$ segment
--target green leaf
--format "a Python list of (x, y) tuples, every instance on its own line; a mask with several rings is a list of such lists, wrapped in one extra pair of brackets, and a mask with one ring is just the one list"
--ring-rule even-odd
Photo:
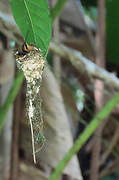
[(46, 56), (49, 44), (51, 37), (51, 22), (50, 13), (47, 1), (45, 0), (11, 0), (11, 4), (12, 12), (16, 22), (19, 27), (24, 38), (28, 35), (28, 37), (26, 41), (30, 44), (34, 44), (36, 47), (41, 49), (43, 56)]

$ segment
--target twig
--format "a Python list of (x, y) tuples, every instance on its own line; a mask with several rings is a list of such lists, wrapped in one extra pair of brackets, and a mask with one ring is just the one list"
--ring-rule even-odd
[[(101, 67), (104, 68), (105, 68), (105, 0), (98, 0), (98, 30), (96, 36), (96, 64)], [(94, 136), (94, 142), (92, 150), (91, 164), (90, 179), (91, 180), (99, 180), (99, 173), (100, 163), (99, 165), (100, 160), (101, 144), (101, 143), (100, 139), (96, 139)], [(99, 112), (103, 106), (103, 102), (104, 96), (102, 92), (103, 92), (104, 88), (104, 83), (98, 79), (96, 79), (95, 82), (94, 86), (95, 86), (94, 96), (95, 100), (96, 110), (95, 108), (95, 113)], [(106, 125), (107, 120), (106, 120), (99, 126), (95, 133), (98, 137), (102, 137), (103, 130), (105, 123)], [(99, 88), (100, 90), (100, 91), (98, 90)]]
[(33, 157), (34, 162), (36, 165), (36, 160), (35, 149), (34, 136), (33, 130), (32, 119), (30, 118), (29, 117), (31, 130), (32, 141), (32, 145)]
[(114, 161), (107, 166), (109, 167), (107, 167), (102, 171), (100, 175), (100, 179), (104, 177), (105, 176), (107, 176), (111, 174), (117, 170), (119, 166), (119, 161), (117, 160)]
[(102, 165), (108, 157), (112, 151), (112, 150), (117, 143), (119, 138), (119, 127), (117, 127), (116, 132), (115, 130), (114, 136), (113, 136), (110, 144), (106, 151), (106, 153), (105, 151), (101, 158), (100, 165)]
[(59, 55), (69, 61), (70, 61), (73, 66), (80, 72), (86, 74), (87, 72), (88, 76), (90, 76), (94, 78), (97, 78), (103, 81), (104, 81), (104, 83), (110, 87), (112, 87), (118, 90), (119, 90), (119, 79), (113, 74), (115, 73), (111, 73), (100, 67), (95, 64), (91, 61), (85, 57), (83, 56), (81, 52), (65, 46), (66, 45), (60, 44), (62, 43), (51, 42), (50, 45), (49, 50), (50, 50), (55, 53)]
[(19, 126), (20, 126), (21, 115), (22, 107), (21, 109), (22, 103), (21, 105), (22, 97), (21, 99), (22, 94), (21, 96), (21, 90), (17, 97), (14, 105), (14, 116), (13, 121), (12, 136), (12, 141), (11, 156), (11, 163), (10, 176), (10, 180), (17, 180), (18, 178), (19, 161), (19, 142), (20, 134), (19, 130), (20, 130)]
[[(79, 7), (77, 0), (72, 0), (73, 4), (74, 3), (77, 13), (78, 13), (81, 20), (85, 29), (85, 31), (87, 35), (89, 42), (90, 43), (93, 54), (95, 57), (95, 51), (96, 51), (95, 47), (95, 43), (94, 38), (91, 31), (85, 21), (84, 15), (82, 7)], [(81, 1), (80, 4), (81, 6)]]

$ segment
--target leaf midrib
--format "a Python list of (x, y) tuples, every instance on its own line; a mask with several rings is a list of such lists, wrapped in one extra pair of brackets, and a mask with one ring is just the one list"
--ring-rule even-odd
[(28, 15), (29, 19), (31, 25), (34, 38), (35, 44), (36, 42), (35, 34), (32, 21), (29, 10), (27, 7), (27, 4), (25, 0), (24, 0), (24, 4), (26, 8), (26, 11)]

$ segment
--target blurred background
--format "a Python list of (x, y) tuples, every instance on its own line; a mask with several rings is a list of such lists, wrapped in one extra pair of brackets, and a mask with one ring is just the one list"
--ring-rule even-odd
[[(4, 105), (4, 111), (2, 108), (5, 103), (12, 102), (8, 95), (13, 91), (10, 91), (15, 81), (17, 70), (14, 55), (14, 50), (20, 47), (24, 41), (12, 16), (9, 0), (1, 0), (0, 3), (0, 101), (1, 111), (7, 112), (4, 118), (0, 115), (0, 179), (7, 180), (47, 180), (53, 171), (80, 134), (84, 131), (91, 121), (95, 116), (119, 90), (119, 52), (118, 48), (119, 36), (119, 0), (65, 0), (63, 5), (61, 11), (53, 23), (52, 38), (46, 64), (43, 75), (42, 85), (40, 93), (42, 101), (42, 114), (44, 122), (43, 127), (43, 132), (45, 139), (43, 142), (43, 147), (39, 147), (40, 151), (36, 152), (37, 164), (33, 165), (30, 125), (26, 118), (25, 100), (26, 98), (26, 82), (24, 78), (19, 91), (14, 102), (9, 105), (9, 111)], [(107, 117), (81, 149), (71, 160), (67, 165), (61, 176), (58, 180), (119, 180), (119, 174), (119, 106), (116, 106), (112, 113)], [(48, 0), (51, 11), (59, 0)]]

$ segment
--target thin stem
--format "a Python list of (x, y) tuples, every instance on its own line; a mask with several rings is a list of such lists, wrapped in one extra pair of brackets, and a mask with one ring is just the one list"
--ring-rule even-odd
[(36, 163), (36, 159), (35, 150), (34, 137), (33, 128), (32, 123), (32, 119), (30, 118), (29, 117), (31, 130), (32, 140), (32, 144), (33, 158), (35, 165)]
[[(105, 0), (98, 0), (98, 28), (96, 36), (96, 62), (94, 63), (100, 67), (105, 69), (105, 63), (106, 65), (105, 58), (105, 26), (106, 28), (105, 19)], [(99, 165), (100, 160), (101, 146), (101, 142), (98, 138), (97, 140), (94, 136), (94, 143), (92, 149), (91, 161), (91, 165), (90, 180), (97, 180), (99, 179), (99, 175), (100, 163)], [(100, 111), (103, 106), (104, 100), (104, 94), (100, 91), (98, 91), (98, 88), (102, 90), (103, 92), (104, 88), (104, 83), (98, 79), (96, 79), (94, 84), (95, 88), (94, 94), (95, 104), (96, 107), (95, 110), (96, 113)], [(99, 126), (95, 133), (98, 136), (102, 137), (104, 127), (106, 124), (108, 119), (107, 119)]]
[(16, 78), (13, 83), (12, 87), (10, 91), (4, 104), (0, 109), (0, 133), (3, 126), (6, 115), (9, 109), (13, 103), (16, 97), (16, 95), (17, 95), (23, 81), (24, 76), (22, 72), (20, 71), (18, 71)]

